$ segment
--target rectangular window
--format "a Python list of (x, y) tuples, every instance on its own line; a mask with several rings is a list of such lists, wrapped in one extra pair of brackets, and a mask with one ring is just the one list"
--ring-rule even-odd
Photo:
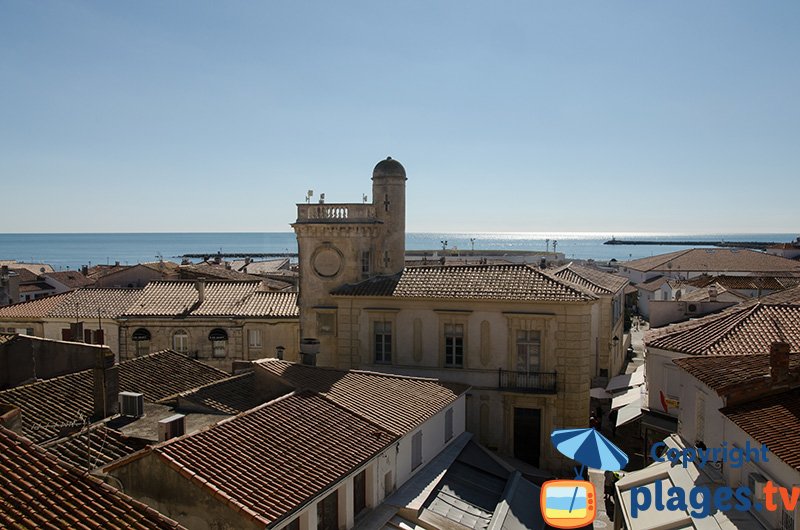
[(375, 363), (391, 363), (392, 359), (392, 323), (387, 321), (374, 321), (374, 345)]
[(146, 340), (134, 341), (135, 346), (136, 356), (141, 356), (146, 355), (150, 353), (149, 349), (150, 347), (150, 341)]
[(449, 441), (453, 436), (453, 408), (446, 410), (445, 417), (445, 442)]
[(176, 352), (183, 353), (188, 353), (189, 348), (188, 343), (189, 337), (187, 333), (181, 332), (177, 332), (173, 337), (173, 348)]
[(363, 470), (353, 477), (353, 510), (354, 516), (358, 516), (366, 507), (366, 470)]
[(367, 278), (371, 271), (371, 255), (370, 251), (362, 251), (361, 256), (361, 272), (363, 278)]
[(463, 367), (464, 332), (464, 328), (463, 324), (445, 324), (444, 328), (445, 362), (445, 366), (452, 367)]
[(226, 348), (227, 340), (213, 340), (212, 343), (212, 353), (214, 357), (226, 357)]
[(318, 530), (338, 530), (339, 526), (338, 521), (338, 490), (334, 490), (331, 494), (321, 501), (317, 503)]
[(28, 336), (33, 336), (34, 332), (33, 328), (26, 328), (26, 330), (25, 334), (30, 335)]
[(538, 372), (541, 368), (541, 357), (540, 353), (541, 347), (540, 332), (531, 330), (517, 330), (516, 335), (517, 367), (517, 371), (524, 372)]
[(260, 329), (249, 329), (248, 332), (248, 337), (249, 347), (255, 349), (262, 347), (262, 337)]
[(412, 440), (412, 470), (420, 466), (422, 462), (422, 430), (413, 435)]
[(335, 313), (331, 312), (318, 312), (317, 315), (317, 331), (319, 335), (331, 335), (335, 334)]

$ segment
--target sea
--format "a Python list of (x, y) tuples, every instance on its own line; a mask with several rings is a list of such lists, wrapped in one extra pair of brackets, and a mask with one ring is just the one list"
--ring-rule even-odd
[[(0, 234), (0, 260), (5, 260), (49, 264), (56, 270), (76, 270), (83, 265), (112, 264), (132, 264), (156, 261), (161, 259), (179, 262), (184, 254), (213, 254), (297, 253), (297, 243), (293, 232), (248, 232), (236, 233), (216, 232), (212, 233), (62, 233)], [(406, 248), (410, 250), (456, 250), (537, 251), (554, 250), (564, 254), (567, 259), (607, 261), (613, 259), (624, 261), (685, 249), (689, 247), (668, 243), (683, 241), (754, 241), (791, 242), (798, 236), (790, 233), (738, 234), (677, 234), (636, 232), (614, 233), (582, 232), (526, 232), (442, 233), (407, 233)], [(623, 240), (663, 241), (666, 245), (603, 245), (612, 238)]]

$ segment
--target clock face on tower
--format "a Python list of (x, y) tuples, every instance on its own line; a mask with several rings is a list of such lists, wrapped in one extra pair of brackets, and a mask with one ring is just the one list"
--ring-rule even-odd
[(325, 245), (318, 248), (315, 252), (312, 258), (312, 265), (315, 272), (321, 277), (330, 278), (335, 277), (341, 270), (343, 261), (343, 257), (340, 251), (335, 247), (331, 245)]

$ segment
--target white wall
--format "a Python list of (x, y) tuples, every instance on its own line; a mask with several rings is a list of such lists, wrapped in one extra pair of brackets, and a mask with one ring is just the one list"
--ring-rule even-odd
[[(723, 441), (723, 416), (719, 413), (719, 409), (725, 406), (725, 401), (712, 389), (682, 369), (679, 369), (681, 385), (678, 427), (678, 433), (688, 444), (693, 445), (699, 440), (704, 442), (707, 447), (720, 447)], [(703, 423), (702, 432), (698, 432), (698, 407), (701, 403), (703, 407), (701, 415)]]
[[(666, 412), (661, 401), (661, 392), (667, 397), (671, 397), (675, 399), (680, 399), (680, 370), (671, 360), (689, 356), (655, 348), (648, 348), (646, 358), (646, 383), (648, 391), (648, 407), (652, 410), (678, 417), (679, 411), (679, 406), (670, 406)], [(674, 379), (672, 383), (668, 381), (671, 375)]]

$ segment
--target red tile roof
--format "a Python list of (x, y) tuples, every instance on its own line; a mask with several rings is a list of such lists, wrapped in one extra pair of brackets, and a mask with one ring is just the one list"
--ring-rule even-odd
[(333, 485), (395, 441), (397, 437), (379, 426), (317, 394), (307, 391), (290, 394), (204, 430), (169, 441), (155, 448), (155, 453), (183, 476), (227, 504), (263, 525), (270, 525), (280, 520)]
[(99, 309), (103, 318), (116, 318), (142, 294), (140, 289), (99, 289), (83, 288), (77, 290), (31, 301), (0, 307), (0, 317), (5, 319), (26, 318), (40, 319), (47, 318), (97, 318)]
[(795, 469), (800, 471), (800, 388), (790, 391), (765, 397), (757, 400), (723, 408), (721, 412), (759, 443), (767, 446), (769, 450), (785, 463)]
[(86, 473), (60, 461), (29, 441), (0, 426), (0, 528), (87, 528), (120, 529), (170, 529), (183, 528), (179, 524)]
[(772, 342), (789, 342), (793, 351), (800, 351), (800, 299), (792, 303), (780, 302), (781, 299), (791, 300), (800, 293), (799, 289), (793, 289), (794, 293), (784, 291), (753, 301), (744, 302), (719, 313), (649, 331), (645, 336), (645, 343), (647, 347), (694, 355), (750, 354), (754, 352), (768, 351)]
[(613, 274), (608, 273), (592, 268), (578, 265), (574, 263), (570, 263), (553, 271), (554, 276), (559, 278), (579, 285), (597, 295), (607, 295), (614, 294), (625, 287), (629, 282), (627, 278)]
[(746, 249), (732, 249), (714, 248), (712, 249), (691, 249), (673, 252), (621, 263), (620, 266), (643, 272), (658, 271), (674, 273), (681, 272), (763, 272), (800, 273), (800, 263), (781, 257)]
[(268, 401), (270, 397), (262, 393), (256, 380), (254, 372), (248, 372), (183, 393), (179, 394), (179, 407), (183, 407), (187, 402), (197, 406), (203, 407), (217, 413), (234, 415), (254, 408)]
[(776, 291), (797, 286), (800, 282), (800, 278), (796, 277), (752, 276), (736, 276), (722, 275), (716, 276), (702, 275), (683, 282), (696, 287), (704, 287), (715, 283), (727, 289), (746, 290), (759, 290)]
[(321, 394), (398, 435), (403, 435), (412, 430), (453, 402), (469, 388), (464, 385), (440, 382), (436, 380), (353, 370), (349, 371), (303, 365), (275, 359), (266, 359), (255, 362), (257, 369), (262, 369), (294, 388), (311, 390)]
[(107, 465), (117, 460), (130, 455), (144, 448), (147, 443), (132, 439), (115, 430), (100, 424), (65, 438), (57, 440), (44, 446), (47, 451), (56, 456), (62, 461), (73, 465), (83, 470), (93, 470)]
[[(729, 391), (735, 390), (742, 385), (751, 382), (765, 380), (770, 376), (770, 354), (746, 354), (744, 355), (719, 355), (674, 359), (673, 363), (708, 386), (722, 396)], [(800, 371), (800, 353), (791, 353), (790, 358), (790, 371)]]
[[(5, 390), (0, 392), (0, 402), (13, 405), (22, 409), (23, 433), (34, 442), (41, 442), (60, 437), (65, 429), (70, 432), (69, 426), (78, 426), (93, 413), (93, 371), (90, 369)], [(143, 393), (147, 401), (157, 401), (194, 388), (230, 377), (224, 372), (170, 350), (159, 352), (119, 363), (119, 390)]]
[(260, 292), (260, 281), (205, 281), (204, 302), (200, 303), (200, 296), (195, 281), (150, 281), (143, 290), (141, 296), (124, 311), (123, 317), (173, 317), (177, 316), (192, 317), (204, 317), (215, 316), (230, 317), (279, 318), (283, 317), (294, 318), (298, 316), (297, 301), (297, 293), (281, 292)]
[(46, 273), (41, 276), (53, 279), (69, 288), (77, 288), (89, 286), (95, 283), (95, 280), (88, 277), (77, 271), (62, 271), (58, 272)]
[(531, 266), (519, 264), (504, 265), (466, 265), (407, 267), (399, 275), (374, 277), (358, 283), (340, 287), (332, 291), (332, 295), (408, 298), (434, 298), (455, 299), (578, 302), (593, 300), (597, 298), (587, 290)]

